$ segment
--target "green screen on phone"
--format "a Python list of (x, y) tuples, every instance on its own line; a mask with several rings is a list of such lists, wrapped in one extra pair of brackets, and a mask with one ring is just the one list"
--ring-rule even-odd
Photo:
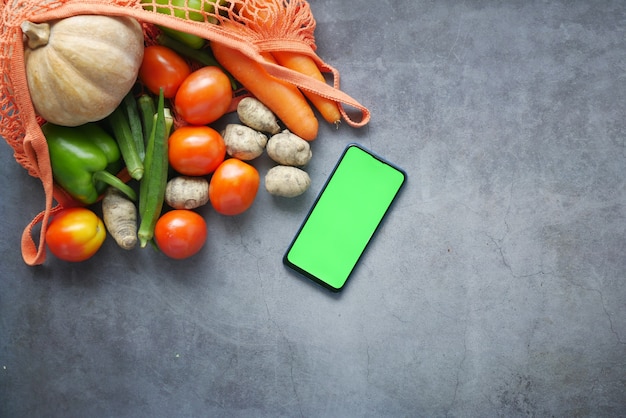
[(350, 144), (346, 148), (284, 256), (283, 261), (287, 266), (333, 291), (340, 291), (349, 277), (378, 227), (405, 181), (406, 175), (404, 171), (379, 157), (357, 144)]

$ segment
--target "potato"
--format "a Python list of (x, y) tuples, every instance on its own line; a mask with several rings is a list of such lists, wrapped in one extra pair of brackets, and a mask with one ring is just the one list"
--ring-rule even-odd
[(272, 111), (260, 101), (258, 99), (251, 97), (246, 97), (239, 102), (237, 108), (237, 113), (240, 120), (243, 124), (255, 130), (272, 134), (280, 132), (281, 128), (276, 117)]
[(228, 155), (243, 160), (251, 160), (257, 158), (264, 152), (268, 139), (266, 135), (247, 126), (239, 124), (228, 124), (222, 133)]
[(265, 188), (272, 195), (291, 198), (301, 195), (309, 188), (311, 181), (308, 173), (297, 167), (280, 165), (272, 168), (268, 171), (265, 177)]
[(282, 131), (282, 132), (272, 136), (267, 143), (266, 149), (269, 157), (279, 164), (284, 165), (300, 167), (304, 166), (309, 162), (312, 157), (312, 152), (309, 143), (305, 140), (292, 133), (287, 130)]
[(193, 209), (207, 204), (209, 200), (209, 183), (207, 179), (203, 177), (177, 176), (168, 181), (165, 193), (165, 202), (174, 209)]

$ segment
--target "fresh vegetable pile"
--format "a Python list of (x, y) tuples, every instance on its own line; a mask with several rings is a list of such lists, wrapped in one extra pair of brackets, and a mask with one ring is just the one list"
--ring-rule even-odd
[[(23, 20), (19, 26), (24, 38), (23, 64), (29, 99), (46, 148), (34, 150), (37, 155), (47, 154), (58, 205), (33, 221), (42, 223), (42, 238), (53, 255), (67, 261), (83, 261), (95, 255), (109, 233), (122, 250), (155, 245), (164, 255), (177, 259), (188, 258), (202, 249), (207, 237), (207, 225), (196, 209), (207, 204), (223, 216), (237, 216), (252, 207), (263, 179), (253, 161), (266, 154), (276, 165), (264, 174), (265, 192), (288, 199), (302, 195), (312, 183), (305, 169), (312, 156), (311, 143), (318, 136), (318, 117), (335, 126), (343, 119), (356, 128), (368, 122), (368, 112), (360, 123), (350, 120), (341, 103), (360, 106), (338, 91), (338, 79), (333, 88), (325, 83), (324, 65), (285, 34), (276, 34), (277, 16), (303, 27), (296, 17), (311, 15), (305, 0), (140, 0), (124, 7), (133, 8), (129, 16), (81, 13), (38, 22)], [(248, 40), (257, 36), (282, 37), (288, 47), (256, 50), (257, 57), (217, 33)], [(47, 173), (40, 167), (31, 167), (17, 159), (46, 185)], [(13, 147), (27, 155), (26, 144), (29, 132), (26, 125), (26, 138), (10, 138), (24, 148)], [(236, 112), (238, 123), (220, 123), (225, 115)], [(37, 256), (36, 260), (24, 259), (30, 264), (40, 264), (45, 257)], [(20, 99), (3, 107), (15, 109)], [(312, 33), (312, 16), (306, 21)], [(33, 246), (26, 237), (22, 245)], [(6, 137), (8, 128), (3, 126), (2, 135)], [(101, 208), (102, 220), (96, 215)]]

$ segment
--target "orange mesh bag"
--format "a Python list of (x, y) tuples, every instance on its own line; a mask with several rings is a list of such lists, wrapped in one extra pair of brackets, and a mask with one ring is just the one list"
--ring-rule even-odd
[[(77, 205), (74, 201), (54, 183), (48, 149), (40, 126), (46, 121), (36, 114), (29, 93), (25, 67), (23, 35), (20, 26), (25, 19), (34, 23), (48, 22), (76, 15), (128, 16), (135, 19), (143, 25), (147, 43), (154, 43), (152, 37), (156, 29), (165, 27), (194, 35), (238, 51), (255, 62), (273, 77), (296, 86), (301, 90), (330, 100), (336, 103), (344, 120), (352, 127), (361, 127), (368, 123), (370, 116), (368, 109), (340, 90), (340, 73), (317, 56), (314, 36), (315, 22), (308, 3), (303, 0), (195, 0), (201, 7), (191, 8), (186, 0), (2, 0), (0, 7), (0, 70), (2, 74), (0, 81), (0, 134), (13, 149), (15, 159), (31, 175), (41, 180), (45, 195), (45, 208), (24, 229), (21, 242), (23, 259), (27, 265), (40, 265), (46, 260), (45, 235), (50, 217), (63, 208)], [(332, 84), (295, 71), (267, 59), (268, 54), (281, 51), (302, 54), (314, 60), (320, 71), (330, 76)], [(346, 106), (357, 111), (361, 116), (355, 121), (345, 109)], [(34, 236), (39, 224), (38, 241)], [(192, 13), (194, 20), (188, 19)]]

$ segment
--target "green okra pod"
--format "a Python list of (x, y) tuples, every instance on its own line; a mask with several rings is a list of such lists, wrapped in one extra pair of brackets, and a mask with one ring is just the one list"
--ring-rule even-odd
[(156, 113), (156, 109), (153, 98), (147, 94), (143, 94), (138, 98), (137, 103), (142, 123), (143, 129), (144, 139), (144, 149), (148, 142), (152, 134), (152, 130), (154, 123), (154, 117)]
[(143, 177), (144, 171), (144, 166), (136, 147), (128, 120), (122, 106), (118, 106), (108, 118), (112, 130), (127, 168), (129, 175), (134, 179), (139, 180)]
[(142, 122), (139, 113), (137, 100), (136, 99), (131, 91), (127, 94), (123, 100), (123, 104), (126, 112), (134, 145), (141, 161), (143, 162), (145, 155), (144, 135), (143, 133)]
[(146, 150), (145, 164), (146, 170), (145, 176), (140, 183), (139, 210), (141, 217), (138, 235), (142, 249), (152, 240), (156, 223), (161, 213), (163, 205), (168, 173), (168, 138), (173, 122), (169, 109), (164, 107), (164, 99), (162, 88), (160, 91), (155, 120)]

